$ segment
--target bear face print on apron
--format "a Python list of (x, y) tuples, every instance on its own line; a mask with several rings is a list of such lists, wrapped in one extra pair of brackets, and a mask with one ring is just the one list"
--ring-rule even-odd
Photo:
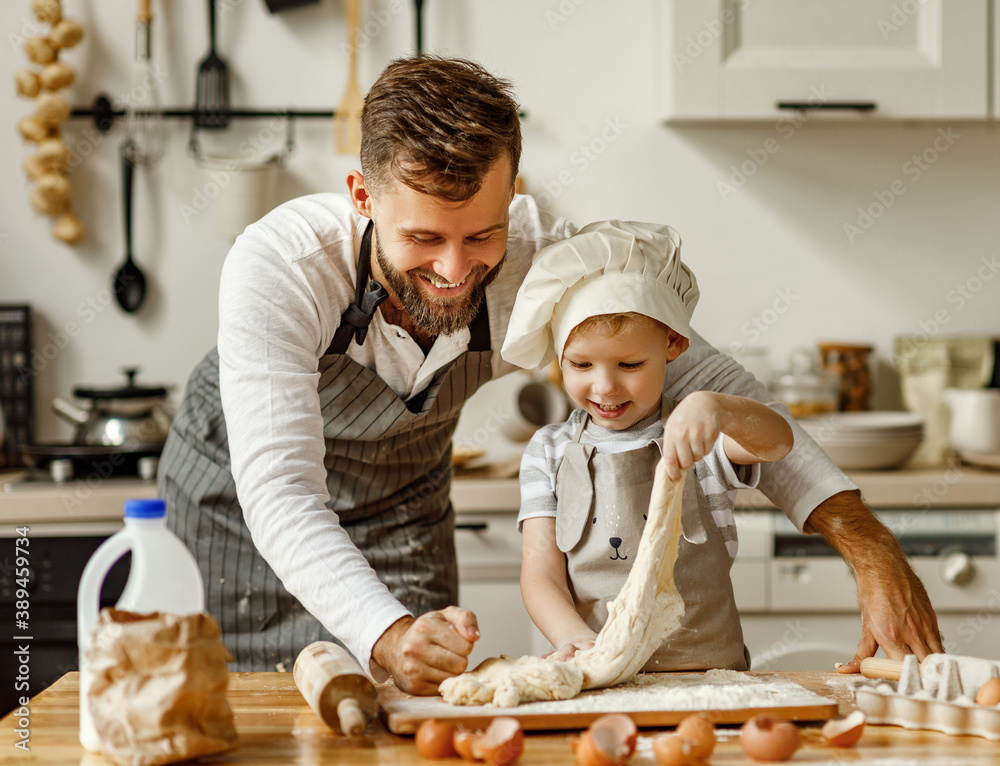
[[(343, 353), (352, 339), (361, 339), (380, 300), (371, 300), (372, 289), (366, 285), (370, 248), (370, 226), (359, 259), (356, 300), (347, 311), (329, 349), (318, 361), (320, 402), (324, 425), (329, 508), (338, 514), (342, 526), (393, 595), (416, 615), (457, 603), (457, 568), (454, 546), (454, 512), (450, 502), (451, 440), (462, 405), (492, 374), (488, 315), (485, 300), (472, 324), (469, 350), (438, 372), (423, 393), (404, 402), (381, 378)], [(234, 658), (231, 669), (243, 671), (273, 670), (280, 665), (290, 669), (299, 651), (310, 642), (334, 638), (285, 588), (255, 547), (245, 523), (230, 470), (228, 440), (219, 391), (218, 352), (214, 348), (193, 371), (161, 457), (157, 489), (172, 510), (167, 521), (194, 554), (201, 569), (207, 593), (206, 607), (220, 623), (224, 641)]]
[[(600, 455), (594, 446), (579, 441), (589, 419), (588, 415), (568, 445), (556, 479), (557, 508), (556, 525), (556, 544), (566, 556), (570, 590), (578, 613), (593, 631), (599, 631), (608, 618), (607, 604), (618, 595), (632, 566), (642, 532), (652, 490), (654, 470), (662, 452), (655, 441), (639, 449)], [(747, 670), (749, 663), (729, 573), (731, 561), (722, 536), (713, 520), (693, 468), (684, 488), (682, 518), (683, 534), (674, 571), (675, 582), (686, 606), (680, 628), (667, 637), (642, 670), (647, 671), (722, 669)]]

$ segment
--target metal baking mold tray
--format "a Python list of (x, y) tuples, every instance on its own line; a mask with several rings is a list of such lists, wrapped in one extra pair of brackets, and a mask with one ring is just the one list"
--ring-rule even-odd
[(936, 673), (922, 677), (916, 655), (908, 655), (904, 660), (900, 679), (895, 685), (886, 681), (864, 683), (855, 688), (855, 697), (858, 708), (865, 714), (868, 723), (897, 725), (909, 729), (935, 730), (951, 735), (973, 735), (1000, 742), (1000, 705), (987, 707), (975, 703), (972, 698), (981, 683), (991, 677), (1000, 677), (998, 669), (994, 666), (984, 678), (966, 693), (963, 689), (959, 663), (952, 661), (944, 663)]

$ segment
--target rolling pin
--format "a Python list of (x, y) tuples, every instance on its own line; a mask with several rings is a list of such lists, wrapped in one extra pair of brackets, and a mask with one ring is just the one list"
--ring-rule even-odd
[(293, 677), (296, 685), (311, 708), (330, 728), (339, 734), (358, 737), (365, 731), (368, 721), (378, 714), (377, 695), (372, 681), (367, 677), (351, 654), (341, 646), (332, 642), (318, 641), (305, 647), (296, 658), (293, 670)]

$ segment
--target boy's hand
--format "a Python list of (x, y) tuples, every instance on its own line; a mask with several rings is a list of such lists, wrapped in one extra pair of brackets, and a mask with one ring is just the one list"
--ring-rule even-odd
[(721, 431), (720, 411), (716, 404), (713, 393), (708, 392), (695, 392), (682, 399), (669, 415), (664, 425), (663, 450), (663, 459), (668, 477), (673, 481), (679, 481), (684, 472), (689, 469), (711, 451)]
[(594, 647), (597, 634), (589, 630), (586, 632), (570, 638), (565, 641), (560, 643), (553, 651), (543, 655), (543, 658), (566, 661), (573, 657), (578, 652)]

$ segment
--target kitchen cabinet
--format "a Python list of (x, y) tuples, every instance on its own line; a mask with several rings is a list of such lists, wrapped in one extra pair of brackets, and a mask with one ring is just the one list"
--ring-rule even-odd
[(672, 0), (661, 4), (663, 40), (661, 65), (664, 115), (668, 120), (734, 120), (785, 119), (799, 121), (817, 115), (889, 120), (912, 119), (986, 119), (997, 102), (990, 90), (998, 87), (988, 68), (996, 62), (989, 49), (997, 41), (989, 26), (997, 0), (809, 0)]
[(463, 510), (457, 514), (455, 538), (459, 575), (459, 606), (468, 609), (476, 614), (481, 634), (469, 659), (470, 669), (486, 658), (502, 655), (517, 657), (527, 654), (539, 654), (551, 648), (531, 621), (523, 604), (520, 591), (520, 534), (516, 528), (516, 511), (471, 512)]

